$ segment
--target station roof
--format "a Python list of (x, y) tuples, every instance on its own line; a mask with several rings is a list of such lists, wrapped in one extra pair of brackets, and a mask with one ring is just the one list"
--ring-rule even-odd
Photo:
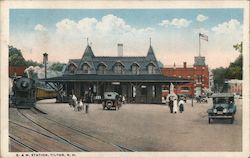
[(188, 83), (192, 82), (192, 80), (183, 78), (174, 77), (166, 76), (159, 74), (151, 75), (153, 74), (147, 75), (106, 75), (86, 74), (76, 74), (74, 75), (65, 75), (57, 77), (42, 79), (43, 81), (52, 82), (89, 82), (93, 81), (98, 82), (96, 81), (103, 82), (146, 82), (171, 83)]

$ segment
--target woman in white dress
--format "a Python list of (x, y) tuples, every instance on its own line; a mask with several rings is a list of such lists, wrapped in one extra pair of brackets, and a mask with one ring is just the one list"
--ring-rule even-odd
[(173, 112), (176, 113), (177, 113), (178, 109), (178, 105), (177, 100), (175, 97), (173, 104), (174, 104), (173, 107)]

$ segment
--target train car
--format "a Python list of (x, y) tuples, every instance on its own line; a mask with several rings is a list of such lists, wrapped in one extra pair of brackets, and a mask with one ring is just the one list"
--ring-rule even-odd
[(56, 98), (57, 96), (57, 94), (55, 90), (47, 88), (39, 87), (37, 87), (36, 90), (36, 98), (37, 100), (48, 99)]
[(25, 77), (17, 77), (13, 79), (12, 93), (13, 93), (11, 97), (11, 106), (13, 106), (19, 108), (30, 108), (35, 106), (36, 104), (36, 85), (35, 80)]

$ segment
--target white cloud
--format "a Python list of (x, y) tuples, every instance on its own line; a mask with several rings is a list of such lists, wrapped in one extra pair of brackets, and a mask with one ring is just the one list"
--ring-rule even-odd
[(79, 20), (77, 24), (77, 30), (78, 28), (80, 32), (83, 33), (87, 34), (91, 34), (95, 28), (96, 25), (98, 21), (94, 18), (85, 18), (80, 20)]
[(200, 22), (202, 22), (208, 19), (208, 16), (207, 16), (200, 14), (198, 16), (197, 14), (196, 20)]
[(56, 22), (57, 32), (61, 33), (64, 33), (70, 31), (75, 30), (77, 26), (77, 23), (75, 21), (68, 19), (64, 19), (59, 22), (57, 24)]
[(177, 18), (175, 18), (171, 20), (162, 20), (161, 23), (159, 23), (160, 26), (164, 26), (166, 27), (170, 26), (174, 26), (178, 28), (184, 27), (188, 27), (189, 25), (189, 24), (193, 21), (182, 18), (180, 19)]
[(127, 24), (125, 20), (112, 14), (108, 14), (108, 15), (103, 16), (101, 20), (98, 21), (97, 19), (87, 17), (82, 19), (78, 21), (76, 21), (68, 19), (64, 19), (56, 23), (57, 31), (58, 33), (63, 34), (67, 33), (66, 34), (70, 33), (72, 35), (76, 35), (80, 33), (84, 34), (84, 36), (99, 36), (97, 37), (106, 36), (112, 34), (112, 36), (121, 36), (130, 34), (135, 35), (135, 34), (148, 33), (152, 33), (155, 29), (150, 27), (137, 29)]
[(44, 26), (40, 24), (37, 24), (34, 28), (35, 31), (39, 31), (44, 32), (42, 31), (47, 31), (47, 28)]
[(239, 21), (235, 19), (232, 19), (228, 21), (213, 27), (211, 30), (215, 32), (217, 34), (233, 34), (237, 33), (235, 34), (242, 32), (242, 26)]
[(111, 14), (108, 15), (104, 16), (103, 16), (101, 21), (98, 22), (96, 26), (97, 30), (98, 30), (104, 33), (110, 33), (111, 31), (123, 33), (121, 32), (131, 32), (133, 30), (131, 26), (127, 24), (126, 23), (123, 19), (118, 17)]

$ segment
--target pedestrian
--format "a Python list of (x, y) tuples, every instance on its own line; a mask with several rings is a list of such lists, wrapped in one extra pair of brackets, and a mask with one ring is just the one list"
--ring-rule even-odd
[(72, 95), (70, 95), (69, 98), (69, 106), (72, 107), (73, 106), (73, 102)]
[(89, 104), (91, 103), (91, 92), (89, 91), (85, 96), (85, 113), (88, 113)]
[(73, 93), (72, 98), (73, 104), (73, 108), (75, 108), (77, 103), (77, 98)]
[(178, 105), (177, 100), (178, 99), (174, 98), (173, 105), (173, 112), (176, 114), (178, 110)]
[(184, 104), (185, 104), (184, 100), (180, 99), (179, 103), (178, 104), (180, 113), (182, 113), (184, 110)]
[(81, 110), (84, 111), (84, 107), (83, 100), (82, 98), (80, 101), (79, 107), (80, 105)]
[(170, 113), (173, 113), (173, 106), (174, 102), (173, 104), (173, 98), (171, 96), (169, 99), (169, 103)]

